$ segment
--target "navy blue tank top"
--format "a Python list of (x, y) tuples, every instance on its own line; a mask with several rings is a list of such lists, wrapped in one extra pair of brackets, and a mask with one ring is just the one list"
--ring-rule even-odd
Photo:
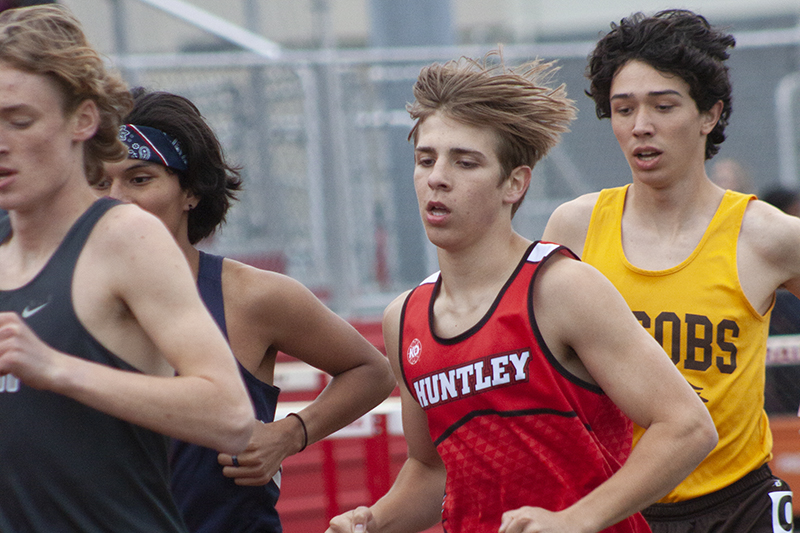
[[(225, 477), (217, 460), (218, 452), (209, 448), (174, 440), (171, 460), (173, 493), (189, 529), (194, 533), (241, 533), (248, 532), (281, 533), (282, 529), (275, 505), (279, 496), (279, 488), (273, 479), (263, 487), (237, 486), (233, 479)], [(227, 338), (221, 275), (223, 257), (201, 252), (198, 279), (199, 292), (209, 311)], [(254, 406), (257, 418), (266, 423), (273, 421), (280, 389), (260, 381), (242, 366), (237, 364)]]
[[(118, 531), (148, 533), (187, 531), (169, 491), (168, 439), (162, 435), (108, 415), (60, 394), (31, 388), (10, 375), (0, 377), (0, 531), (5, 533), (26, 532), (101, 532)], [(78, 219), (42, 270), (27, 284), (19, 288), (0, 292), (0, 310), (17, 312), (43, 341), (59, 351), (126, 371), (138, 371), (103, 347), (80, 323), (73, 308), (72, 283), (75, 266), (87, 239), (97, 221), (118, 202), (101, 198)], [(7, 218), (0, 222), (0, 243), (10, 235), (11, 228)]]

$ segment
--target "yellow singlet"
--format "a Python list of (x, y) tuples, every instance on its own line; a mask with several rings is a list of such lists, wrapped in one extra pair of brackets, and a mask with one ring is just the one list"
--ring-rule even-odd
[[(684, 501), (724, 488), (771, 459), (772, 437), (764, 408), (765, 356), (771, 308), (764, 316), (755, 310), (742, 291), (737, 272), (737, 247), (739, 231), (746, 206), (753, 196), (727, 191), (699, 244), (689, 257), (673, 268), (657, 271), (640, 270), (626, 260), (621, 241), (621, 220), (628, 186), (602, 191), (594, 208), (587, 234), (582, 259), (604, 273), (622, 294), (642, 325), (656, 338), (710, 411), (719, 435), (719, 443), (707, 458), (676, 488), (660, 502)], [(634, 444), (644, 431), (635, 427)]]

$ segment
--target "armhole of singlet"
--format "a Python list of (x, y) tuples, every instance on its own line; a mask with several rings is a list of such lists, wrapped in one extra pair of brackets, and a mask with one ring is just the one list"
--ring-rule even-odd
[(403, 303), (401, 310), (398, 334), (398, 361), (401, 374), (404, 383), (407, 390), (411, 391), (404, 367), (403, 358), (403, 350), (404, 330), (406, 313), (407, 307), (413, 294), (417, 290), (414, 287), (409, 293)]
[(536, 278), (542, 273), (541, 269), (544, 264), (558, 254), (565, 256), (571, 259), (580, 261), (576, 254), (563, 245), (559, 245), (542, 257), (536, 270), (531, 277), (527, 293), (527, 307), (529, 322), (531, 328), (537, 340), (543, 354), (552, 367), (563, 377), (575, 385), (598, 394), (605, 394), (603, 390), (597, 385), (586, 381), (570, 372), (557, 360), (544, 340), (536, 322), (533, 304), (533, 295)]

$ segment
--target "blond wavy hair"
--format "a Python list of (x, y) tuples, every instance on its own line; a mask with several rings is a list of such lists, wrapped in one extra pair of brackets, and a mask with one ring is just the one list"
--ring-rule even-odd
[[(575, 103), (568, 98), (564, 83), (553, 88), (548, 86), (557, 68), (554, 62), (543, 62), (538, 59), (514, 68), (506, 66), (500, 50), (494, 50), (479, 60), (464, 57), (443, 64), (435, 63), (422, 69), (413, 88), (414, 102), (406, 106), (415, 123), (408, 137), (416, 145), (420, 123), (438, 111), (454, 120), (473, 126), (491, 128), (499, 138), (497, 153), (503, 172), (501, 183), (519, 166), (534, 167), (558, 141), (576, 115)], [(512, 217), (523, 200), (524, 196), (512, 208)]]
[(122, 119), (132, 106), (132, 99), (125, 83), (117, 72), (107, 70), (99, 54), (89, 43), (77, 18), (64, 6), (52, 4), (6, 10), (0, 13), (0, 61), (12, 67), (26, 72), (45, 76), (54, 81), (61, 90), (65, 115), (72, 114), (84, 100), (93, 100), (98, 107), (100, 119), (98, 130), (92, 138), (84, 143), (84, 165), (89, 182), (99, 180), (103, 161), (115, 161), (123, 159), (127, 154), (127, 148), (119, 141), (118, 132)]

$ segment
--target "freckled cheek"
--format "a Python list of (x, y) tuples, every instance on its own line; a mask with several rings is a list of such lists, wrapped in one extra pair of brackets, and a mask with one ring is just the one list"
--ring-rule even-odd
[(414, 186), (415, 192), (419, 201), (422, 201), (424, 193), (428, 188), (427, 179), (415, 171), (414, 178)]
[(37, 142), (27, 143), (21, 143), (19, 146), (24, 148), (24, 153), (30, 158), (37, 162), (58, 159), (63, 163), (63, 156), (58, 149), (57, 145), (52, 142), (52, 139), (46, 139), (46, 138)]

